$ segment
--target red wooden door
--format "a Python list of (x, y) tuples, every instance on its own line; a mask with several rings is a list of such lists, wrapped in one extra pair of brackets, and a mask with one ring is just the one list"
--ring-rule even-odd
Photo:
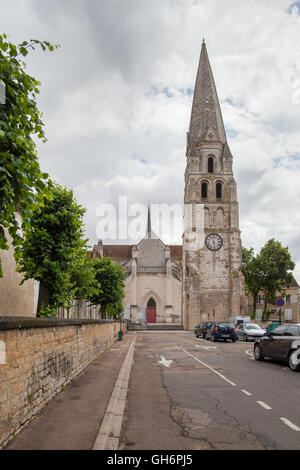
[(147, 307), (147, 323), (156, 323), (156, 307)]

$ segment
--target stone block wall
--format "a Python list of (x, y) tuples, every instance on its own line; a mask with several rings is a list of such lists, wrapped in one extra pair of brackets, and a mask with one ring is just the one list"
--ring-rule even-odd
[(0, 318), (0, 343), (1, 347), (0, 376), (0, 447), (38, 412), (41, 408), (90, 363), (102, 353), (110, 347), (117, 338), (120, 323), (104, 320), (74, 320), (42, 319)]

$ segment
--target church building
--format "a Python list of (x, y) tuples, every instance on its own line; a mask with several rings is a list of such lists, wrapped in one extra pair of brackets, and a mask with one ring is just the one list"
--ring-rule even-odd
[[(126, 272), (126, 284), (124, 304), (125, 311), (132, 323), (181, 325), (189, 330), (202, 321), (226, 321), (232, 316), (245, 315), (246, 301), (243, 276), (241, 272), (242, 252), (239, 224), (239, 213), (236, 184), (234, 179), (232, 166), (233, 160), (227, 141), (218, 97), (205, 43), (203, 41), (196, 81), (189, 129), (187, 141), (184, 201), (185, 213), (183, 245), (167, 246), (152, 232), (150, 208), (148, 213), (147, 235), (136, 245), (103, 245), (101, 241), (93, 248), (93, 257), (108, 256), (123, 266)], [(191, 244), (191, 235), (202, 232), (202, 242)], [(202, 211), (203, 217), (197, 217)]]

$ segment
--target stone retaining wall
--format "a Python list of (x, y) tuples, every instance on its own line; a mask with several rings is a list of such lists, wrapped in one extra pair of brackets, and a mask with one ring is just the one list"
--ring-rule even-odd
[(0, 318), (0, 447), (38, 412), (53, 397), (91, 362), (112, 345), (117, 338), (119, 329), (119, 323), (105, 320), (72, 320), (16, 318)]

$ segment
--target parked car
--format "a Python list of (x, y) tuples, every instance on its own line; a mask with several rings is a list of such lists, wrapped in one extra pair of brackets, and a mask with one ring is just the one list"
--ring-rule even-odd
[(229, 339), (234, 343), (237, 339), (236, 333), (235, 331), (234, 324), (229, 322), (213, 322), (209, 328), (207, 329), (206, 338), (207, 340), (212, 339), (210, 340), (215, 341), (221, 339), (225, 340), (226, 342), (228, 338)]
[(266, 330), (268, 334), (270, 332), (272, 331), (279, 326), (285, 323), (277, 321), (273, 321), (267, 326)]
[(196, 337), (198, 337), (202, 336), (204, 338), (206, 337), (206, 333), (208, 328), (211, 326), (212, 322), (205, 322), (200, 324), (195, 327), (195, 333)]
[(237, 338), (240, 339), (247, 341), (254, 340), (257, 338), (261, 337), (266, 335), (266, 329), (263, 328), (256, 324), (248, 323), (243, 323), (239, 324), (236, 330)]
[(283, 361), (288, 363), (292, 371), (300, 371), (300, 324), (291, 324), (289, 325), (281, 325), (263, 337), (255, 341), (254, 348), (254, 356), (257, 361), (261, 361), (266, 357), (277, 360)]

